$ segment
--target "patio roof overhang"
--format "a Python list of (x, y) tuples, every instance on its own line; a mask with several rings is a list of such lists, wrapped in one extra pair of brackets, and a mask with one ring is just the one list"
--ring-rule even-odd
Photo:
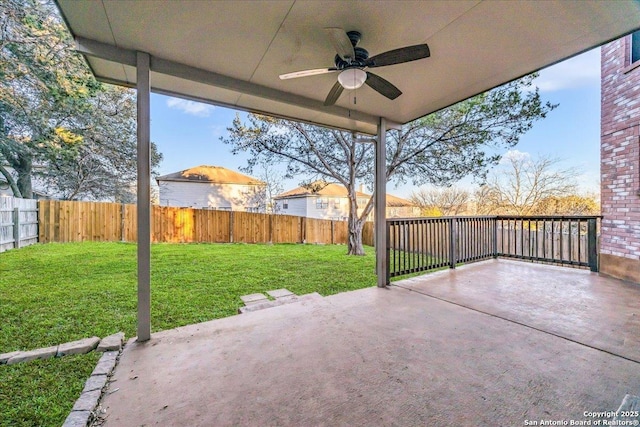
[[(85, 0), (56, 0), (80, 52), (84, 54), (97, 79), (138, 89), (138, 191), (137, 206), (138, 234), (138, 340), (150, 340), (150, 91), (357, 132), (379, 135), (375, 149), (375, 242), (386, 242), (386, 129), (401, 125), (623, 35), (640, 27), (640, 2), (636, 0), (602, 1), (598, 0), (498, 1), (459, 0), (407, 1), (314, 1), (294, 0), (266, 1)], [(404, 93), (392, 102), (367, 87), (344, 93), (332, 107), (322, 105), (337, 76), (332, 74), (280, 81), (279, 74), (309, 69), (332, 67), (335, 52), (323, 28), (334, 27), (362, 32), (361, 45), (373, 55), (404, 46), (426, 43), (430, 46), (431, 58), (376, 69), (376, 73), (396, 85)], [(378, 286), (386, 286), (385, 244), (376, 244), (376, 270)]]
[[(403, 124), (628, 33), (640, 27), (640, 2), (633, 0), (610, 2), (582, 0), (518, 1), (351, 1), (347, 2), (287, 0), (277, 1), (182, 1), (56, 0), (62, 13), (94, 73), (100, 80), (132, 86), (136, 86), (135, 51), (151, 54), (151, 86), (153, 91), (261, 113), (371, 134), (376, 134), (379, 116), (386, 118), (388, 126)], [(362, 32), (361, 45), (372, 55), (403, 46), (427, 43), (432, 51), (429, 59), (375, 69), (376, 73), (394, 84), (404, 93), (394, 101), (388, 100), (366, 86), (357, 90), (357, 105), (353, 100), (353, 93), (344, 93), (333, 107), (324, 107), (323, 101), (336, 79), (336, 73), (281, 81), (277, 76), (288, 72), (333, 66), (335, 52), (324, 30), (326, 26)]]

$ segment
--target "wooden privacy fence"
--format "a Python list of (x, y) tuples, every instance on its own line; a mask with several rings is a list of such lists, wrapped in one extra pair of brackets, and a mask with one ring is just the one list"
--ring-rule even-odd
[(38, 239), (37, 200), (16, 198), (8, 196), (0, 196), (0, 252), (37, 243)]
[[(193, 243), (290, 243), (347, 244), (347, 221), (324, 220), (285, 215), (279, 215), (158, 206), (154, 205), (152, 209), (151, 226), (153, 242)], [(39, 242), (120, 241), (135, 242), (137, 234), (136, 206), (112, 203), (62, 201), (39, 201)], [(363, 242), (367, 245), (373, 245), (373, 223), (366, 223), (363, 233)]]

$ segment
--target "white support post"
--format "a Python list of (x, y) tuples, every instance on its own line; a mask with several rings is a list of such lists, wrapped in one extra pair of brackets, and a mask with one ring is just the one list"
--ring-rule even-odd
[(380, 117), (378, 127), (378, 137), (375, 150), (375, 230), (374, 234), (375, 240), (377, 287), (387, 287), (387, 271), (388, 269), (386, 257), (386, 120)]
[(137, 260), (138, 282), (138, 318), (137, 329), (138, 341), (148, 341), (151, 335), (150, 318), (150, 251), (151, 235), (150, 224), (151, 218), (150, 183), (150, 57), (147, 53), (137, 52), (136, 56), (137, 90)]

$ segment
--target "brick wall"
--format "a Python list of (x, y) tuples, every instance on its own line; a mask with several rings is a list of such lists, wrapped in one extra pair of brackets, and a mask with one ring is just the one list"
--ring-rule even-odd
[(630, 35), (603, 46), (601, 52), (601, 197), (603, 218), (601, 231), (601, 269), (603, 273), (640, 283), (640, 61), (630, 65)]

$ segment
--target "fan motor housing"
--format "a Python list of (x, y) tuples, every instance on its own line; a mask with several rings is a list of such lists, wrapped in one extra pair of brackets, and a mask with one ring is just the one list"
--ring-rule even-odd
[(346, 33), (351, 42), (352, 46), (356, 46), (360, 40), (362, 36), (360, 32), (356, 31), (350, 31)]
[(355, 57), (353, 61), (349, 62), (344, 60), (337, 54), (334, 61), (337, 69), (341, 70), (352, 67), (365, 67), (364, 61), (369, 57), (369, 53), (366, 49), (359, 47), (354, 47)]

